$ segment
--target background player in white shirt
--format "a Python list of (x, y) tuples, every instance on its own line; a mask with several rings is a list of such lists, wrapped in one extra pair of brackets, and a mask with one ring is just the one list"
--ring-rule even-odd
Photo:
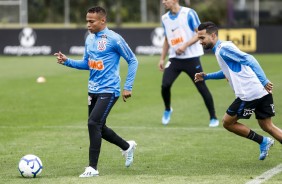
[(214, 52), (221, 70), (217, 72), (206, 74), (202, 72), (195, 75), (195, 82), (211, 79), (221, 79), (226, 78), (233, 89), (235, 93), (236, 98), (227, 110), (223, 118), (223, 126), (229, 131), (241, 136), (257, 142), (260, 146), (260, 154), (259, 159), (264, 160), (268, 154), (269, 149), (274, 143), (274, 139), (260, 135), (249, 128), (245, 125), (238, 122), (239, 119), (249, 119), (254, 112), (260, 126), (263, 130), (271, 135), (282, 144), (282, 130), (274, 125), (271, 118), (275, 113), (272, 93), (273, 85), (267, 78), (261, 67), (255, 58), (249, 54), (241, 51), (231, 42), (227, 41), (220, 41), (218, 38), (218, 28), (213, 22), (206, 22), (199, 25), (198, 30), (198, 37), (205, 50), (206, 49), (210, 49)]
[[(192, 8), (183, 7), (179, 5), (179, 0), (163, 0), (163, 3), (168, 12), (162, 16), (162, 21), (163, 27), (165, 31), (165, 39), (159, 65), (160, 70), (164, 72), (162, 82), (161, 94), (164, 102), (165, 108), (162, 119), (162, 122), (165, 126), (169, 123), (172, 111), (171, 104), (171, 88), (173, 83), (181, 72), (185, 72), (191, 79), (193, 81), (195, 73), (203, 71), (200, 61), (200, 56), (204, 55), (203, 49), (198, 40), (196, 31), (200, 21), (196, 12)], [(210, 122), (209, 126), (214, 127), (218, 126), (219, 122), (217, 119), (215, 112), (213, 99), (211, 94), (208, 89), (204, 81), (195, 84), (204, 101), (209, 113), (210, 117)], [(169, 51), (169, 60), (164, 67), (164, 65), (166, 56)]]

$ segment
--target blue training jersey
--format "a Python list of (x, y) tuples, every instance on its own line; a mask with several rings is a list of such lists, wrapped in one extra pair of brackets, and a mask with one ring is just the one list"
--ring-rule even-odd
[(120, 55), (124, 58), (128, 64), (128, 71), (124, 87), (125, 90), (131, 91), (136, 74), (138, 65), (138, 62), (136, 57), (128, 45), (125, 41), (120, 35), (107, 28), (97, 33), (93, 34), (89, 34), (85, 42), (85, 49), (84, 53), (83, 60), (73, 60), (68, 58), (64, 64), (69, 67), (84, 70), (90, 70), (89, 80), (88, 85), (88, 93), (114, 93), (116, 97), (120, 95), (120, 76), (119, 72), (120, 64)]

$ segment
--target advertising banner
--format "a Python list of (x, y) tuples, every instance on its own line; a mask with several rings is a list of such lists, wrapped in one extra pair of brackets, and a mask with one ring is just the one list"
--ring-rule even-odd
[[(20, 29), (0, 29), (0, 55), (15, 55), (19, 56), (24, 55), (50, 55), (56, 52), (61, 51), (66, 54), (71, 55), (82, 55), (84, 52), (84, 41), (88, 34), (87, 29), (34, 29), (27, 27)], [(278, 26), (276, 27), (243, 28), (230, 29), (232, 28), (223, 28), (219, 30), (219, 38), (222, 40), (229, 40), (234, 42), (242, 51), (256, 53), (281, 53), (282, 49), (280, 45), (282, 38), (280, 34), (282, 31), (282, 26)], [(165, 38), (163, 27), (158, 27), (156, 28), (136, 28), (112, 29), (121, 35), (127, 42), (135, 54), (146, 55), (160, 55), (162, 51), (162, 45)]]

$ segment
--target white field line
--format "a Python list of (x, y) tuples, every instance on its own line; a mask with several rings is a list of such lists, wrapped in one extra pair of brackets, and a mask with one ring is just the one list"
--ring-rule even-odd
[[(222, 127), (213, 127), (215, 128), (207, 127), (178, 127), (164, 126), (160, 124), (160, 126), (117, 126), (109, 126), (110, 128), (117, 129), (132, 129), (139, 130), (137, 129), (144, 130), (161, 130), (159, 129), (168, 130), (174, 130), (193, 131), (228, 131)], [(53, 129), (87, 129), (87, 124), (86, 122), (84, 126), (80, 125), (76, 126), (77, 125), (71, 126), (73, 125), (67, 126), (62, 126), (58, 125), (50, 126), (35, 126), (31, 125), (23, 126), (7, 126), (3, 125), (2, 127), (0, 124), (0, 129), (25, 129), (34, 128)], [(262, 130), (258, 128), (254, 128), (252, 130), (256, 131), (260, 131)]]
[(282, 172), (282, 164), (280, 164), (275, 167), (263, 173), (259, 176), (258, 176), (252, 180), (251, 180), (245, 184), (260, 184), (268, 180), (274, 176), (275, 175), (281, 172)]
[[(126, 129), (147, 130), (161, 130), (159, 129), (168, 130), (175, 130), (194, 131), (212, 131), (210, 130), (217, 131), (226, 131), (224, 128), (220, 127), (213, 128), (205, 127), (196, 127), (198, 128), (190, 127), (171, 127), (167, 126), (165, 127), (162, 125), (161, 125), (157, 127), (137, 126), (109, 126), (110, 128), (117, 129)], [(86, 126), (55, 126), (57, 125), (51, 126), (34, 126), (30, 125), (24, 126), (1, 126), (0, 124), (0, 129), (25, 129), (34, 128), (53, 129), (87, 129), (87, 124), (84, 125)]]

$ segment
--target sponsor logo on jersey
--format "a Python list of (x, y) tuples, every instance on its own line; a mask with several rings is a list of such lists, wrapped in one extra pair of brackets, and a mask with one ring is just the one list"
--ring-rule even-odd
[(171, 40), (171, 45), (173, 46), (183, 42), (184, 41), (182, 37), (179, 37)]
[(107, 35), (105, 34), (104, 34), (100, 37), (103, 39), (107, 39)]
[[(99, 89), (99, 84), (93, 81), (89, 81), (88, 85), (88, 89), (91, 91), (98, 91)], [(89, 99), (92, 100), (92, 99), (93, 98)], [(90, 102), (91, 104), (91, 101)]]
[(88, 65), (90, 68), (90, 69), (99, 70), (103, 70), (104, 69), (104, 65), (102, 60), (94, 61), (96, 60), (89, 60)]

